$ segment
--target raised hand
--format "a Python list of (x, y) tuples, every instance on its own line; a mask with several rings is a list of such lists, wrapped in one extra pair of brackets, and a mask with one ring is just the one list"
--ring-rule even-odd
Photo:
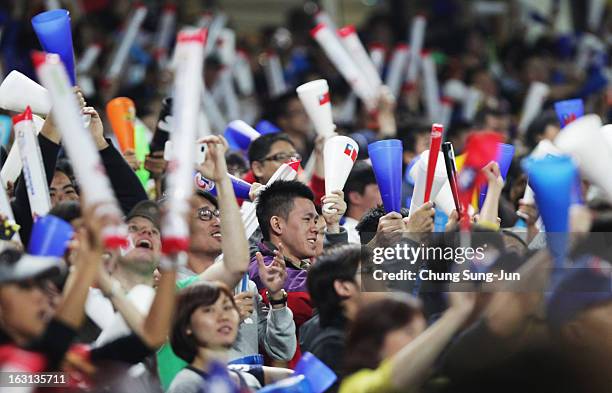
[(135, 171), (141, 168), (141, 162), (137, 159), (135, 151), (131, 149), (127, 149), (123, 154), (123, 155), (125, 159), (133, 170)]
[(346, 202), (344, 200), (344, 194), (342, 190), (331, 191), (331, 194), (325, 195), (321, 200), (323, 206), (322, 210), (322, 214), (328, 228), (328, 231), (338, 229), (339, 223), (341, 218), (344, 214), (346, 212), (347, 206)]
[(100, 117), (97, 111), (92, 107), (82, 107), (82, 114), (91, 116), (89, 128), (95, 143), (98, 150), (102, 150), (109, 146), (104, 137), (104, 130), (102, 122)]
[(253, 313), (254, 309), (254, 297), (253, 293), (249, 292), (242, 292), (234, 295), (234, 299), (239, 312), (241, 322), (245, 320)]
[(286, 267), (283, 253), (285, 248), (280, 243), (278, 249), (274, 251), (274, 258), (271, 264), (265, 265), (263, 257), (261, 253), (257, 252), (256, 257), (258, 263), (259, 275), (262, 282), (272, 296), (279, 294), (284, 287), (287, 276)]
[(425, 203), (416, 210), (408, 217), (403, 219), (406, 224), (406, 231), (414, 233), (422, 233), (429, 232), (433, 231), (434, 227), (434, 220), (435, 210), (433, 207), (433, 203), (430, 201)]
[(208, 136), (199, 140), (198, 143), (205, 143), (207, 146), (206, 158), (203, 164), (198, 167), (199, 172), (207, 179), (217, 182), (226, 177), (227, 175), (227, 166), (225, 158), (225, 154), (228, 149), (228, 142), (221, 136)]

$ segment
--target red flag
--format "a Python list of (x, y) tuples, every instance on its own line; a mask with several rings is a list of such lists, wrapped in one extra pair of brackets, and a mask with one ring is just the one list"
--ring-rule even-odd
[(326, 92), (318, 97), (319, 101), (319, 105), (323, 105), (329, 103), (330, 101), (330, 99), (329, 92)]
[(348, 144), (347, 144), (344, 151), (344, 154), (348, 155), (352, 160), (354, 163), (357, 157), (357, 152), (355, 148), (352, 145)]
[[(496, 158), (498, 147), (498, 143), (501, 143), (502, 139), (501, 135), (496, 132), (488, 131), (490, 132), (478, 132), (469, 135), (467, 140), (465, 149), (466, 159), (457, 180), (458, 184), (459, 198), (464, 212), (468, 212), (468, 205), (470, 204), (474, 190), (481, 185), (485, 181), (485, 177), (481, 171), (483, 167)], [(467, 213), (465, 217), (468, 223), (469, 221)]]

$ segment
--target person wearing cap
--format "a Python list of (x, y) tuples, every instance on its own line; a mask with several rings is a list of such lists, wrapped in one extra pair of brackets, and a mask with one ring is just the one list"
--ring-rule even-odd
[(21, 348), (39, 354), (40, 364), (36, 365), (29, 361), (25, 371), (40, 371), (57, 369), (84, 318), (84, 305), (88, 290), (96, 278), (102, 259), (103, 249), (101, 232), (106, 219), (93, 219), (92, 208), (86, 215), (85, 227), (81, 229), (82, 238), (76, 258), (78, 266), (71, 274), (71, 284), (65, 291), (62, 299), (55, 312), (51, 308), (44, 290), (47, 278), (59, 274), (61, 270), (61, 260), (56, 258), (31, 256), (12, 249), (7, 249), (0, 253), (0, 345), (7, 345), (14, 349)]
[[(110, 274), (111, 285), (116, 286), (115, 291), (121, 291), (140, 313), (146, 314), (150, 308), (155, 295), (154, 284), (154, 272), (158, 265), (161, 257), (160, 210), (157, 203), (147, 200), (138, 203), (126, 217), (129, 236), (129, 245), (127, 249), (121, 251), (123, 255), (116, 258), (115, 268), (109, 272), (100, 272)], [(121, 314), (115, 311), (118, 297), (108, 297), (99, 289), (91, 288), (86, 305), (87, 316), (100, 328), (100, 333), (95, 342), (98, 346), (129, 332), (129, 328)]]

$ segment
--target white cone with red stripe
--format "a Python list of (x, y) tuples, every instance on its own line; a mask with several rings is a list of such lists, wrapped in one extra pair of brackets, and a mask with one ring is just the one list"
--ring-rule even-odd
[(333, 133), (336, 127), (333, 122), (331, 103), (329, 93), (329, 88), (326, 80), (320, 79), (303, 84), (296, 89), (297, 94), (314, 126), (318, 135), (329, 135)]
[[(359, 150), (358, 144), (352, 139), (346, 136), (333, 136), (326, 141), (324, 148), (325, 189), (326, 196), (333, 191), (342, 190), (357, 158)], [(324, 208), (329, 209), (326, 205)]]

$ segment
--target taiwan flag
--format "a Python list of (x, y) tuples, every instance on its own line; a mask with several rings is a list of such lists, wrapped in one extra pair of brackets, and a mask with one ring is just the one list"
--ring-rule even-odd
[(329, 103), (330, 101), (330, 99), (329, 92), (326, 92), (318, 97), (319, 103), (319, 105), (323, 105)]
[(345, 154), (351, 158), (354, 163), (357, 157), (357, 152), (355, 148), (350, 144), (347, 144), (345, 148), (344, 153)]

